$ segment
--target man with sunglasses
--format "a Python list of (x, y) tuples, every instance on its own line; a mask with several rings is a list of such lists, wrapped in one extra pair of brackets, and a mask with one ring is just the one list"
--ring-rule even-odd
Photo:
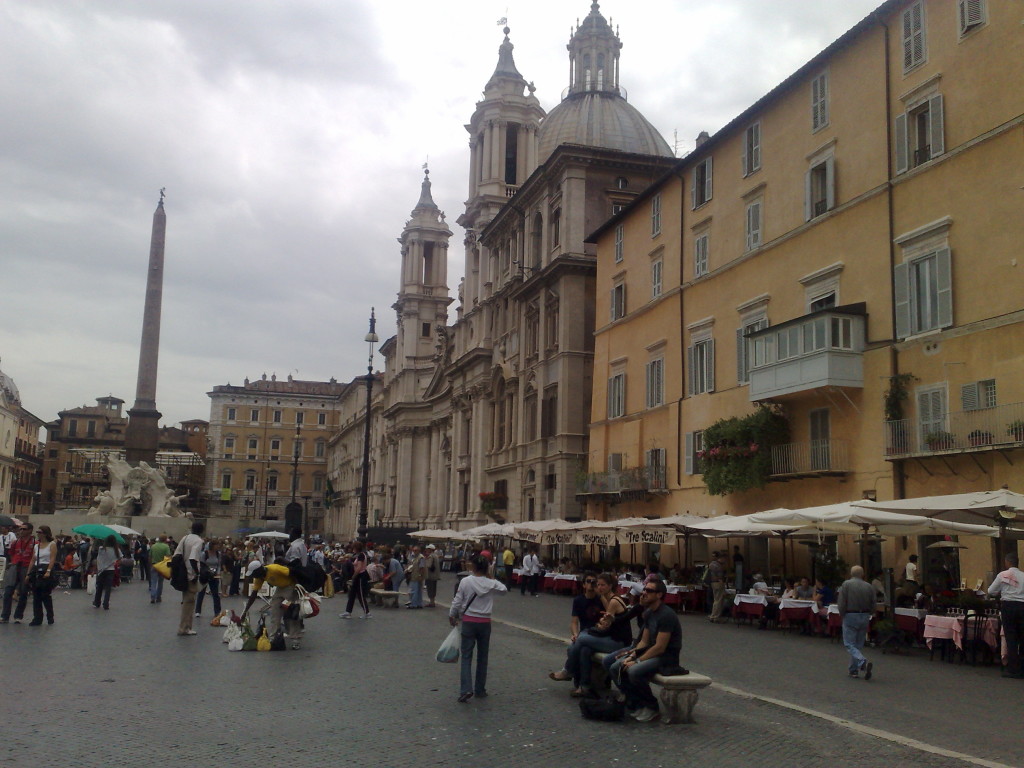
[(652, 579), (644, 587), (640, 598), (644, 611), (642, 616), (643, 628), (640, 638), (633, 648), (619, 656), (610, 668), (611, 676), (625, 696), (626, 710), (639, 722), (648, 722), (658, 717), (658, 703), (650, 688), (650, 681), (656, 673), (677, 674), (679, 669), (679, 656), (681, 648), (681, 625), (674, 611), (663, 603), (668, 589), (662, 579)]

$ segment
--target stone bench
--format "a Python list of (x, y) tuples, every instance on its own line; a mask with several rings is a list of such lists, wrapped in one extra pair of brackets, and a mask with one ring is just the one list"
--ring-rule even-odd
[[(655, 674), (651, 680), (652, 684), (660, 688), (658, 699), (661, 721), (666, 724), (677, 723), (694, 723), (693, 712), (698, 701), (700, 690), (711, 685), (712, 678), (691, 672), (689, 674), (669, 676)], [(595, 685), (607, 684), (605, 670), (602, 661), (607, 654), (598, 652), (593, 654)]]
[(400, 593), (396, 591), (389, 591), (375, 588), (370, 590), (369, 594), (371, 602), (377, 606), (397, 608)]

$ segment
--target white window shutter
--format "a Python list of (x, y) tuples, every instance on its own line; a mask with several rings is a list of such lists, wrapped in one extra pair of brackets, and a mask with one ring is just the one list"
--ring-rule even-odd
[(707, 388), (706, 392), (711, 392), (715, 391), (715, 344), (714, 339), (708, 340), (708, 353)]
[(692, 171), (691, 186), (691, 208), (695, 210), (697, 207), (697, 180), (698, 176), (696, 168)]
[(895, 169), (896, 174), (900, 174), (906, 172), (909, 166), (909, 161), (907, 123), (907, 114), (903, 113), (895, 117), (894, 136), (896, 156), (895, 161), (896, 166)]
[(913, 63), (913, 32), (912, 9), (906, 9), (902, 15), (902, 31), (903, 53), (903, 66), (905, 70), (910, 68)]
[(753, 129), (749, 127), (744, 133), (741, 151), (741, 176), (747, 176), (749, 167), (748, 162), (748, 147), (750, 143), (750, 131)]
[(753, 138), (752, 165), (752, 169), (756, 169), (760, 168), (761, 136), (760, 130), (761, 126), (760, 122), (754, 124), (753, 129)]
[(695, 465), (694, 436), (694, 432), (685, 432), (685, 438), (684, 461), (684, 474), (691, 475), (695, 474)]
[(705, 200), (710, 200), (712, 197), (712, 182), (713, 178), (712, 167), (712, 157), (708, 157), (706, 161), (705, 195)]
[(805, 196), (804, 207), (805, 221), (810, 221), (813, 217), (813, 203), (812, 198), (813, 192), (812, 173), (812, 169), (808, 169), (805, 173)]
[(961, 386), (961, 405), (963, 411), (971, 411), (979, 409), (979, 395), (977, 382)]
[(835, 161), (833, 156), (826, 157), (825, 164), (826, 206), (827, 210), (832, 210), (836, 204), (835, 179)]
[(943, 96), (940, 94), (934, 96), (929, 99), (929, 134), (930, 148), (929, 157), (935, 157), (944, 153), (944, 115)]
[(896, 337), (902, 339), (910, 335), (911, 319), (910, 305), (909, 266), (906, 262), (894, 266), (894, 297), (895, 303)]
[(941, 248), (936, 253), (936, 273), (939, 328), (944, 328), (953, 325), (953, 308), (951, 262), (951, 256), (949, 248)]

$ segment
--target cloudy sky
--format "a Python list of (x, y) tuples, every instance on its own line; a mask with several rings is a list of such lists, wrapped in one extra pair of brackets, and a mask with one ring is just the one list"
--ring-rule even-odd
[[(363, 341), (371, 305), (377, 308), (381, 339), (393, 334), (399, 258), (396, 240), (418, 197), (423, 163), (429, 158), (435, 200), (455, 230), (448, 277), (453, 294), (462, 274), (461, 231), (454, 224), (468, 191), (467, 121), (495, 64), (502, 35), (497, 19), (508, 17), (517, 66), (549, 110), (568, 84), (566, 42), (576, 21), (590, 11), (586, 0), (441, 0), (431, 3), (396, 0), (4, 0), (0, 10), (0, 234), (0, 368), (18, 383), (24, 406), (43, 419), (111, 393), (133, 403), (151, 223), (160, 188), (166, 187), (167, 247), (157, 403), (168, 424), (209, 416), (209, 388), (277, 372), (278, 377), (346, 380), (365, 372), (367, 349)], [(692, 150), (699, 130), (715, 131), (873, 9), (879, 0), (608, 0), (600, 6), (622, 37), (621, 81), (631, 100), (682, 155)]]

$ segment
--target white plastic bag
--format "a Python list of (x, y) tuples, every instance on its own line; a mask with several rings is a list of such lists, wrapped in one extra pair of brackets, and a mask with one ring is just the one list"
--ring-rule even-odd
[(228, 651), (242, 651), (244, 643), (240, 635), (228, 642)]
[(436, 654), (436, 661), (444, 663), (455, 663), (459, 658), (461, 641), (459, 627), (454, 626), (439, 648)]
[(89, 574), (87, 578), (87, 594), (91, 595), (95, 594), (96, 588), (96, 574)]
[(239, 624), (231, 623), (224, 633), (222, 642), (230, 644), (232, 640), (237, 639), (235, 638), (241, 639), (242, 635)]

